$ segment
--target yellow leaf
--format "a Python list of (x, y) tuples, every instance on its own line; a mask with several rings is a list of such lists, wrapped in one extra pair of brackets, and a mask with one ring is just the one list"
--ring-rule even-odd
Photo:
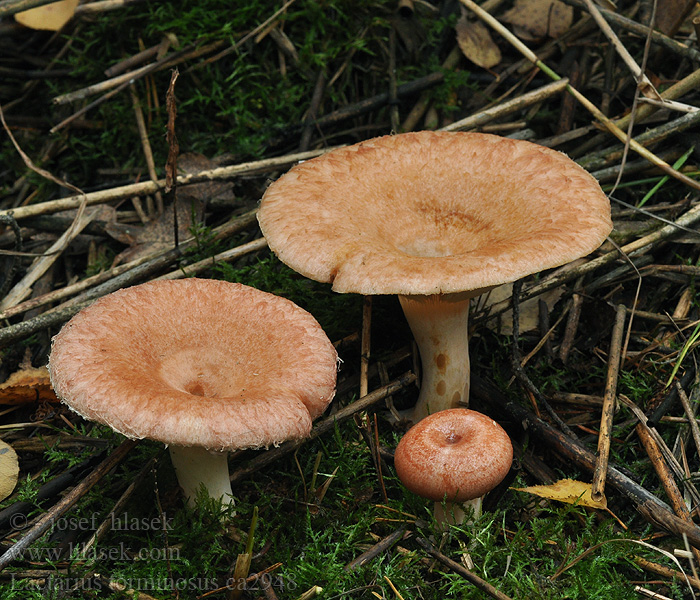
[(59, 31), (72, 17), (80, 0), (60, 0), (60, 1), (37, 7), (17, 13), (15, 16), (16, 21), (25, 26), (34, 29), (42, 30)]
[(3, 500), (11, 494), (17, 483), (19, 471), (18, 460), (17, 454), (11, 446), (0, 439), (0, 501)]
[(569, 479), (562, 479), (551, 485), (532, 486), (524, 488), (512, 488), (518, 491), (522, 491), (545, 498), (559, 501), (571, 504), (575, 504), (598, 509), (606, 509), (608, 505), (604, 497), (602, 501), (594, 501), (591, 495), (591, 484)]

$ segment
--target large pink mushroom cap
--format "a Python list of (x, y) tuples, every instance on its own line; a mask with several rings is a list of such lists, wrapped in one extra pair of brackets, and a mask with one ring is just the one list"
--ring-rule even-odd
[(594, 251), (605, 239), (612, 227), (609, 202), (594, 177), (562, 153), (530, 142), (480, 133), (423, 131), (376, 138), (339, 149), (297, 165), (270, 186), (263, 197), (258, 218), (268, 244), (283, 262), (311, 279), (332, 283), (334, 291), (367, 294), (429, 295), (476, 290), (514, 281), (530, 274), (561, 265)]
[(312, 421), (322, 413), (335, 395), (337, 353), (314, 317), (290, 301), (244, 285), (204, 279), (153, 281), (109, 294), (79, 313), (54, 337), (49, 362), (51, 381), (58, 396), (72, 409), (89, 420), (100, 422), (131, 438), (147, 438), (167, 443), (179, 483), (191, 505), (203, 486), (208, 495), (230, 505), (233, 501), (227, 462), (227, 450), (265, 447), (309, 435)]
[(102, 423), (131, 438), (147, 438), (179, 446), (198, 446), (211, 450), (265, 447), (289, 439), (300, 439), (309, 433), (312, 420), (320, 415), (334, 396), (338, 354), (313, 316), (288, 300), (239, 284), (200, 279), (151, 282), (121, 290), (101, 299), (79, 313), (54, 338), (48, 366), (55, 392), (69, 407), (87, 419)]

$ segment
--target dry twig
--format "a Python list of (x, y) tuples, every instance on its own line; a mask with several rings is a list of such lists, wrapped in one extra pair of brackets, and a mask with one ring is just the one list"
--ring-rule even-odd
[(603, 402), (598, 445), (598, 454), (592, 482), (592, 498), (597, 501), (602, 501), (605, 497), (604, 492), (611, 440), (613, 419), (615, 408), (617, 384), (619, 374), (626, 310), (625, 305), (620, 305), (617, 309), (615, 322), (611, 339), (605, 390)]

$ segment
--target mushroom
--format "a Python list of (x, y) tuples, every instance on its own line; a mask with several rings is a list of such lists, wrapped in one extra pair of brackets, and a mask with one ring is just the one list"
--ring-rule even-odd
[(311, 279), (332, 283), (333, 291), (366, 294), (397, 294), (419, 347), (423, 372), (420, 396), (409, 418), (415, 423), (432, 412), (469, 404), (468, 314), (470, 299), (494, 287), (571, 261), (595, 250), (612, 230), (609, 201), (594, 178), (565, 155), (533, 143), (477, 133), (426, 131), (381, 137), (339, 149), (297, 165), (271, 185), (264, 194), (258, 214), (259, 223), (271, 249), (287, 265)]
[(155, 281), (120, 290), (102, 298), (73, 317), (53, 339), (49, 367), (53, 388), (64, 403), (84, 418), (102, 423), (130, 438), (157, 440), (168, 445), (179, 482), (191, 506), (202, 484), (212, 498), (233, 502), (226, 453), (235, 449), (268, 447), (289, 439), (303, 439), (310, 431), (312, 420), (321, 414), (334, 396), (338, 354), (313, 316), (288, 300), (241, 284), (201, 279)]
[(394, 462), (398, 477), (409, 490), (422, 497), (435, 501), (435, 517), (440, 525), (462, 523), (471, 508), (474, 518), (480, 517), (482, 497), (502, 481), (510, 469), (513, 456), (512, 444), (506, 432), (490, 417), (473, 410), (458, 408), (441, 411), (430, 415), (411, 428), (401, 439), (395, 451)]

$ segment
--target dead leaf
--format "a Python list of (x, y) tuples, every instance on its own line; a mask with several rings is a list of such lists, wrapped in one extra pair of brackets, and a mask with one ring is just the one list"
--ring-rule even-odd
[(405, 47), (407, 51), (411, 56), (416, 57), (426, 37), (426, 33), (422, 25), (421, 20), (413, 17), (405, 18), (397, 14), (389, 16), (388, 20), (396, 32), (399, 38)]
[(481, 22), (475, 22), (469, 21), (464, 14), (458, 21), (455, 27), (458, 45), (465, 57), (478, 66), (487, 69), (493, 68), (500, 63), (502, 56), (499, 48), (491, 37), (489, 29)]
[[(163, 215), (143, 226), (110, 222), (105, 227), (105, 231), (113, 238), (130, 247), (118, 255), (115, 264), (132, 261), (145, 255), (168, 250), (175, 246), (173, 205), (166, 207)], [(181, 241), (191, 237), (191, 227), (201, 225), (208, 202), (216, 200), (230, 203), (235, 197), (232, 182), (205, 181), (197, 184), (179, 185), (175, 188), (175, 202), (177, 209), (178, 237)], [(201, 154), (193, 153), (184, 153), (178, 157), (178, 172), (185, 175), (213, 169), (220, 165)]]
[(607, 509), (607, 503), (605, 498), (601, 501), (594, 501), (591, 495), (591, 484), (575, 480), (567, 479), (563, 479), (558, 481), (551, 485), (546, 485), (532, 486), (524, 488), (512, 488), (518, 491), (529, 493), (541, 497), (566, 503), (579, 505), (597, 509)]
[[(539, 300), (544, 300), (550, 312), (564, 293), (563, 287), (558, 287), (520, 303), (520, 315), (519, 328), (521, 333), (536, 330), (539, 325)], [(504, 284), (493, 289), (478, 300), (478, 310), (488, 312), (490, 307), (512, 296), (512, 284)], [(486, 321), (486, 326), (502, 335), (512, 335), (512, 311), (510, 309)]]
[[(130, 246), (116, 257), (115, 264), (137, 260), (143, 256), (156, 253), (174, 248), (175, 240), (173, 206), (167, 206), (162, 215), (158, 218), (141, 227), (112, 223), (107, 224), (105, 231), (115, 239)], [(185, 195), (176, 190), (175, 204), (177, 211), (178, 233), (180, 241), (192, 237), (191, 228), (201, 223), (204, 211), (204, 206), (202, 202), (190, 196)]]
[(529, 41), (541, 40), (546, 37), (557, 38), (564, 34), (570, 28), (573, 21), (574, 11), (573, 7), (569, 6), (558, 0), (516, 0), (514, 6), (501, 16), (501, 20), (510, 23), (516, 29), (519, 36)]
[(656, 19), (654, 25), (655, 29), (668, 36), (673, 37), (690, 14), (697, 5), (696, 0), (658, 0), (658, 4), (656, 10)]
[(15, 14), (15, 20), (22, 25), (29, 28), (39, 30), (58, 31), (73, 17), (75, 10), (79, 3), (79, 0), (62, 0), (30, 9)]
[[(235, 198), (233, 182), (227, 181), (206, 181), (200, 183), (183, 186), (182, 184), (178, 186), (177, 193), (191, 197), (206, 204), (214, 200), (232, 202)], [(178, 172), (183, 175), (195, 174), (199, 172), (211, 170), (220, 166), (219, 163), (206, 157), (205, 155), (193, 152), (182, 153), (178, 158)]]
[(4, 441), (0, 440), (0, 502), (8, 497), (12, 492), (17, 484), (19, 472), (18, 458), (14, 449)]
[(29, 367), (23, 368), (11, 374), (5, 382), (0, 385), (0, 404), (9, 405), (15, 405), (38, 401), (42, 401), (59, 402), (51, 385), (48, 369), (44, 366), (41, 367)]

